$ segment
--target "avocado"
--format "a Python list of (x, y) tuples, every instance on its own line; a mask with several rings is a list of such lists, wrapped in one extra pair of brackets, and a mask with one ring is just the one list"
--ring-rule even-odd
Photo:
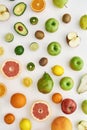
[(14, 28), (16, 32), (20, 35), (25, 36), (28, 34), (28, 30), (25, 25), (21, 22), (18, 22), (14, 24)]
[(21, 16), (25, 11), (27, 6), (24, 2), (19, 2), (21, 3), (16, 4), (13, 9), (13, 13), (17, 16)]

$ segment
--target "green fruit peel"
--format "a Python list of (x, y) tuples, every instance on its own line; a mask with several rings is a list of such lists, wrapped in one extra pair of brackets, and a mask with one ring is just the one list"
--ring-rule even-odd
[(37, 85), (38, 89), (40, 92), (45, 94), (50, 93), (53, 88), (54, 83), (53, 80), (48, 73), (45, 72), (42, 77), (38, 80)]

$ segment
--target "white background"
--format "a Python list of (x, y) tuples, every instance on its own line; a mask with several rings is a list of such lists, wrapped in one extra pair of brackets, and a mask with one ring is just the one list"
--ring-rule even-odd
[[(27, 118), (31, 120), (32, 124), (32, 130), (50, 130), (51, 126), (51, 123), (55, 117), (62, 115), (63, 115), (69, 118), (72, 122), (73, 126), (73, 130), (77, 130), (77, 124), (80, 120), (87, 119), (87, 115), (84, 114), (81, 109), (81, 104), (83, 100), (87, 98), (87, 93), (80, 94), (80, 95), (76, 92), (81, 76), (87, 72), (87, 31), (81, 30), (79, 24), (79, 20), (81, 16), (87, 13), (87, 0), (81, 1), (83, 0), (69, 0), (67, 7), (65, 7), (61, 9), (57, 8), (53, 5), (52, 0), (46, 0), (46, 7), (44, 11), (40, 13), (33, 12), (30, 7), (30, 4), (31, 0), (24, 0), (24, 1), (27, 5), (27, 9), (23, 15), (18, 17), (14, 15), (12, 10), (15, 4), (19, 2), (21, 2), (21, 0), (16, 0), (12, 2), (8, 0), (0, 0), (0, 4), (5, 4), (8, 8), (10, 12), (10, 16), (11, 15), (9, 20), (4, 22), (0, 22), (0, 46), (2, 46), (3, 47), (5, 51), (4, 55), (0, 57), (0, 65), (2, 64), (4, 60), (11, 58), (17, 59), (21, 64), (22, 65), (22, 69), (21, 73), (17, 78), (10, 80), (6, 79), (0, 72), (0, 82), (3, 82), (7, 87), (7, 94), (2, 98), (0, 98), (0, 130), (19, 130), (19, 123), (22, 118)], [(39, 122), (32, 118), (30, 111), (32, 103), (37, 100), (41, 100), (40, 99), (48, 101), (52, 111), (50, 118), (44, 121), (40, 122)], [(75, 100), (77, 104), (77, 108), (75, 112), (72, 114), (68, 115), (63, 113), (61, 110), (60, 104), (54, 104), (51, 99), (52, 95), (55, 92), (59, 92), (62, 94), (63, 98), (71, 98)], [(52, 91), (48, 94), (44, 94), (40, 93), (37, 89), (37, 82), (40, 77), (45, 73), (43, 72), (47, 72), (50, 74), (54, 81), (54, 87)], [(22, 108), (18, 109), (12, 107), (10, 103), (10, 99), (11, 95), (16, 92), (20, 92), (26, 95), (27, 100), (27, 104)], [(80, 45), (76, 48), (71, 48), (67, 45), (65, 37), (66, 37), (67, 33), (71, 32), (73, 31), (77, 32), (81, 39), (81, 41)], [(84, 67), (81, 71), (77, 72), (72, 70), (69, 66), (69, 62), (70, 60), (73, 56), (80, 56), (84, 61)], [(57, 32), (51, 34), (47, 32), (46, 31), (44, 26), (45, 22), (48, 18), (56, 18), (59, 22), (59, 28)], [(62, 48), (62, 52), (57, 56), (50, 56), (47, 52), (47, 45), (53, 41), (57, 41), (61, 44)], [(74, 82), (74, 86), (72, 90), (68, 91), (64, 91), (60, 88), (59, 83), (60, 79), (65, 76), (70, 76), (73, 78)], [(19, 35), (15, 32), (13, 27), (15, 23), (20, 21), (24, 23), (27, 27), (29, 31), (28, 35), (24, 37)], [(64, 69), (65, 71), (63, 75), (59, 77), (53, 75), (51, 71), (51, 67), (57, 64), (60, 65), (65, 68)], [(4, 120), (3, 119), (4, 115), (8, 113), (12, 113), (14, 114), (16, 119), (14, 123), (10, 125), (5, 124)], [(27, 88), (24, 87), (22, 83), (22, 79), (27, 76), (28, 76), (32, 78), (33, 79), (33, 83), (31, 87)], [(23, 45), (25, 49), (24, 54), (20, 56), (16, 56), (14, 52), (14, 48), (18, 45)], [(11, 43), (6, 43), (4, 40), (4, 35), (9, 32), (12, 32), (14, 35), (14, 41)], [(39, 40), (35, 38), (34, 34), (36, 30), (40, 30), (44, 31), (45, 35), (44, 39), (43, 40)], [(62, 15), (65, 13), (70, 13), (72, 18), (70, 23), (66, 24), (62, 22)], [(35, 41), (35, 42), (38, 42), (39, 46), (39, 50), (35, 52), (30, 51), (29, 48), (30, 43)], [(48, 63), (45, 67), (41, 67), (38, 62), (40, 58), (44, 56), (48, 58)], [(26, 69), (26, 64), (31, 61), (34, 62), (36, 67), (34, 71), (30, 72)], [(37, 16), (39, 20), (38, 24), (34, 26), (29, 23), (29, 19), (33, 16)]]

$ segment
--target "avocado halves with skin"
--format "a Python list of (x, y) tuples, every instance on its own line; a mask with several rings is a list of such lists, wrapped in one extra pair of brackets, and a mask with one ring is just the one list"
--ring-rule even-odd
[(53, 80), (49, 74), (45, 72), (42, 77), (38, 80), (37, 85), (38, 89), (40, 92), (45, 94), (50, 93), (53, 88), (54, 83)]

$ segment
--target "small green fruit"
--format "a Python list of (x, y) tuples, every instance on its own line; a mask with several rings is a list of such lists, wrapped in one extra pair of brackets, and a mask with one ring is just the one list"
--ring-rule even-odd
[(58, 7), (58, 8), (62, 8), (67, 4), (68, 0), (53, 0), (54, 5)]
[(28, 119), (27, 118), (23, 118), (20, 122), (19, 124), (20, 128), (20, 130), (31, 130), (32, 124), (31, 126), (31, 121)]
[(84, 16), (81, 16), (79, 24), (80, 24), (81, 29), (86, 30), (87, 30), (87, 15), (82, 15)]
[(45, 27), (46, 31), (49, 31), (47, 32), (53, 33), (57, 31), (59, 26), (59, 23), (57, 19), (53, 18), (49, 18), (45, 23)]
[(74, 81), (73, 80), (71, 77), (63, 77), (60, 81), (60, 86), (63, 90), (67, 91), (72, 89), (74, 85)]
[(87, 100), (83, 100), (82, 105), (82, 110), (86, 115), (87, 113)]

